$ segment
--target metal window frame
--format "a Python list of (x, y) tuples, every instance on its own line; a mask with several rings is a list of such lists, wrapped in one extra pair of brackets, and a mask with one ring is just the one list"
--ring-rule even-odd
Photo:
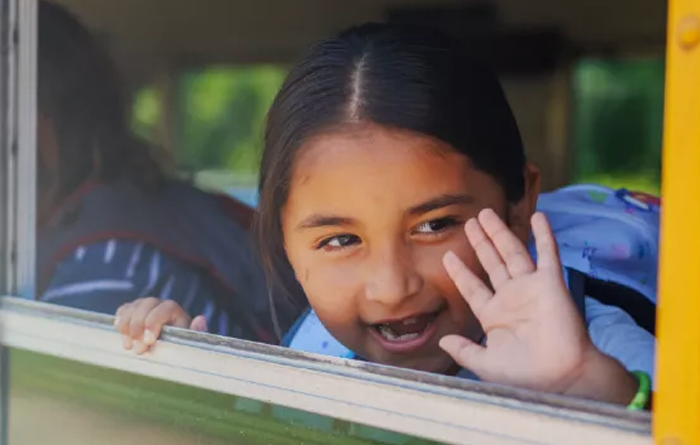
[[(0, 291), (4, 293), (13, 291), (14, 262), (12, 257), (14, 234), (13, 208), (14, 188), (14, 174), (13, 161), (16, 145), (16, 114), (15, 110), (16, 100), (16, 74), (17, 50), (16, 39), (17, 11), (17, 0), (0, 0)], [(7, 349), (0, 341), (0, 445), (6, 445), (8, 441), (9, 354)]]
[(121, 335), (112, 327), (114, 317), (15, 298), (5, 298), (0, 301), (0, 324), (5, 327), (0, 335), (0, 342), (8, 347), (27, 350), (258, 400), (406, 434), (452, 444), (493, 444), (504, 445), (525, 444), (580, 445), (594, 443), (614, 443), (618, 445), (652, 444), (649, 413), (631, 413), (621, 407), (437, 375), (303, 353), (289, 349), (167, 327), (163, 338), (152, 352), (139, 356), (122, 348)]
[(15, 184), (14, 159), (17, 150), (16, 119), (16, 70), (17, 61), (16, 26), (17, 21), (16, 10), (16, 0), (0, 0), (0, 269), (0, 290), (5, 293), (11, 292), (15, 289), (13, 285), (14, 267), (12, 256), (13, 242), (15, 237), (13, 212)]
[(16, 85), (17, 103), (17, 139), (14, 216), (15, 222), (15, 267), (14, 274), (15, 294), (28, 298), (34, 298), (36, 239), (36, 172), (37, 160), (36, 137), (38, 80), (37, 76), (38, 56), (38, 0), (14, 0), (17, 5), (17, 80)]
[(37, 160), (36, 145), (37, 95), (37, 0), (0, 0), (0, 36), (1, 41), (0, 86), (0, 191), (0, 290), (5, 293), (33, 298), (35, 267), (35, 252), (36, 166)]

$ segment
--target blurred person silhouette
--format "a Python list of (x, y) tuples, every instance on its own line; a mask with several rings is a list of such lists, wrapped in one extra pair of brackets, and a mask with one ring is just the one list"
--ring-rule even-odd
[[(121, 306), (138, 298), (149, 297), (152, 305), (168, 300), (184, 308), (189, 316), (167, 321), (172, 325), (257, 341), (277, 343), (280, 335), (300, 313), (293, 304), (286, 306), (277, 298), (274, 322), (270, 310), (273, 292), (269, 288), (249, 230), (254, 210), (229, 197), (205, 192), (174, 178), (157, 162), (153, 147), (135, 138), (130, 131), (124, 99), (116, 69), (110, 57), (79, 20), (63, 7), (47, 1), (39, 1), (39, 77), (37, 135), (38, 150), (37, 261), (37, 298), (42, 301), (88, 310), (112, 314)], [(143, 327), (133, 326), (134, 333)]]

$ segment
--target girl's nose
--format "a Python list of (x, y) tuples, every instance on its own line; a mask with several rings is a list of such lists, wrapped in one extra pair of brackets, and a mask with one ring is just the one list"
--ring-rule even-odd
[(378, 256), (377, 261), (373, 261), (367, 273), (366, 292), (367, 300), (379, 303), (388, 306), (397, 306), (406, 299), (420, 292), (423, 286), (423, 280), (414, 265), (409, 253), (398, 249), (392, 249), (392, 251)]

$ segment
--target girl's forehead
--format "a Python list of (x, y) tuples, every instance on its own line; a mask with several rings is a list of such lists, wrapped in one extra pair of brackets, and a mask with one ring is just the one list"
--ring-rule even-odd
[(302, 147), (296, 160), (292, 178), (300, 183), (306, 182), (315, 176), (322, 177), (329, 173), (339, 176), (352, 175), (363, 171), (368, 174), (382, 173), (382, 176), (390, 177), (389, 173), (394, 172), (416, 176), (432, 173), (437, 169), (445, 175), (452, 171), (456, 173), (472, 167), (469, 158), (455, 151), (447, 144), (428, 137), (405, 131), (389, 129), (375, 125), (363, 127), (359, 130), (327, 134), (314, 138)]
[(336, 210), (356, 206), (389, 205), (393, 207), (409, 206), (426, 199), (445, 194), (493, 195), (500, 192), (500, 188), (490, 176), (473, 168), (469, 159), (445, 144), (430, 138), (399, 131), (374, 127), (361, 132), (331, 134), (316, 138), (303, 147), (295, 163), (287, 204), (302, 212), (315, 211), (317, 206), (332, 207)]

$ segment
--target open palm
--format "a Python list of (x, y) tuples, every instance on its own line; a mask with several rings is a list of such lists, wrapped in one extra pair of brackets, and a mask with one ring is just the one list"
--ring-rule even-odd
[(537, 266), (533, 261), (525, 246), (492, 210), (487, 209), (465, 225), (465, 232), (491, 282), (491, 289), (451, 252), (445, 255), (444, 264), (450, 276), (480, 322), (486, 335), (486, 344), (480, 345), (460, 336), (448, 336), (442, 339), (441, 346), (462, 366), (471, 370), (483, 380), (550, 392), (562, 392), (578, 378), (588, 353), (594, 349), (581, 318), (570, 296), (564, 279), (555, 241), (549, 225), (544, 215), (535, 213), (531, 221), (537, 249)]

